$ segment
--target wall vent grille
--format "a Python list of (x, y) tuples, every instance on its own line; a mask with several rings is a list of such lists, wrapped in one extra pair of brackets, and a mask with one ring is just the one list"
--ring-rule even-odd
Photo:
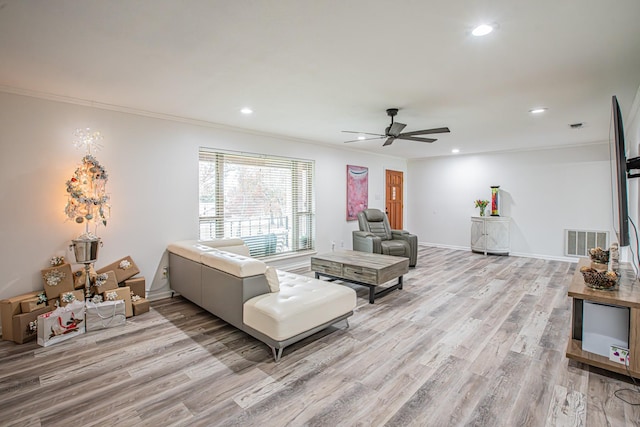
[(609, 233), (605, 231), (572, 230), (571, 230), (566, 229), (565, 232), (565, 255), (568, 256), (584, 257), (589, 256), (588, 249), (599, 247), (606, 249), (609, 247)]

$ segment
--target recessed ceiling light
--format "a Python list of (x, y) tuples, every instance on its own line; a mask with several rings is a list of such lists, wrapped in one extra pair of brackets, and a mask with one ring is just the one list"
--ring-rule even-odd
[(459, 149), (455, 148), (450, 151), (454, 154), (456, 154), (460, 152), (460, 150)]
[(540, 114), (548, 110), (546, 109), (548, 108), (535, 108), (528, 111), (532, 114)]
[(363, 135), (360, 135), (356, 138), (359, 140), (363, 140), (367, 138)]
[(251, 108), (245, 107), (240, 110), (240, 112), (243, 114), (248, 115), (253, 113), (253, 110)]
[(492, 25), (485, 24), (481, 24), (476, 27), (472, 30), (471, 34), (477, 37), (484, 36), (492, 32), (494, 28)]

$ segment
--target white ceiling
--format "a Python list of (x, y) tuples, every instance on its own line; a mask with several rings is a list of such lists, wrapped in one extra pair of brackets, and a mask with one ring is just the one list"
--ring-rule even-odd
[[(636, 0), (421, 0), (242, 0), (238, 1), (176, 0), (0, 0), (0, 90), (57, 96), (197, 120), (338, 146), (352, 137), (341, 130), (383, 133), (390, 120), (384, 111), (392, 106), (401, 109), (395, 120), (407, 124), (405, 131), (448, 126), (452, 133), (439, 135), (433, 144), (398, 140), (383, 149), (381, 140), (350, 143), (348, 148), (408, 158), (448, 155), (453, 147), (464, 153), (594, 143), (608, 140), (612, 94), (617, 95), (625, 118), (630, 112), (640, 81), (640, 1)], [(496, 23), (499, 28), (484, 38), (471, 37), (470, 30), (480, 22)], [(545, 114), (533, 117), (527, 110), (540, 106), (549, 108)], [(246, 105), (256, 113), (247, 117), (238, 112)], [(583, 129), (570, 130), (569, 123), (584, 122)]]

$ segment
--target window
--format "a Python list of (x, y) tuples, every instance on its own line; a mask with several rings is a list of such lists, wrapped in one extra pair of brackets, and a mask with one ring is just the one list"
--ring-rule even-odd
[(259, 257), (309, 250), (315, 247), (314, 161), (253, 154), (217, 151), (201, 148), (199, 154), (199, 238), (203, 240), (226, 237), (242, 238), (249, 247), (252, 256)]

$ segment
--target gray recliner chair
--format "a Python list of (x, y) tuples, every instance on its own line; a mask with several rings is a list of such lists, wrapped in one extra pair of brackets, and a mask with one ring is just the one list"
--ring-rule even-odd
[(359, 231), (353, 231), (353, 249), (358, 251), (405, 257), (409, 258), (409, 267), (415, 267), (417, 260), (417, 236), (410, 233), (404, 230), (391, 230), (387, 215), (378, 209), (366, 209), (358, 213)]

